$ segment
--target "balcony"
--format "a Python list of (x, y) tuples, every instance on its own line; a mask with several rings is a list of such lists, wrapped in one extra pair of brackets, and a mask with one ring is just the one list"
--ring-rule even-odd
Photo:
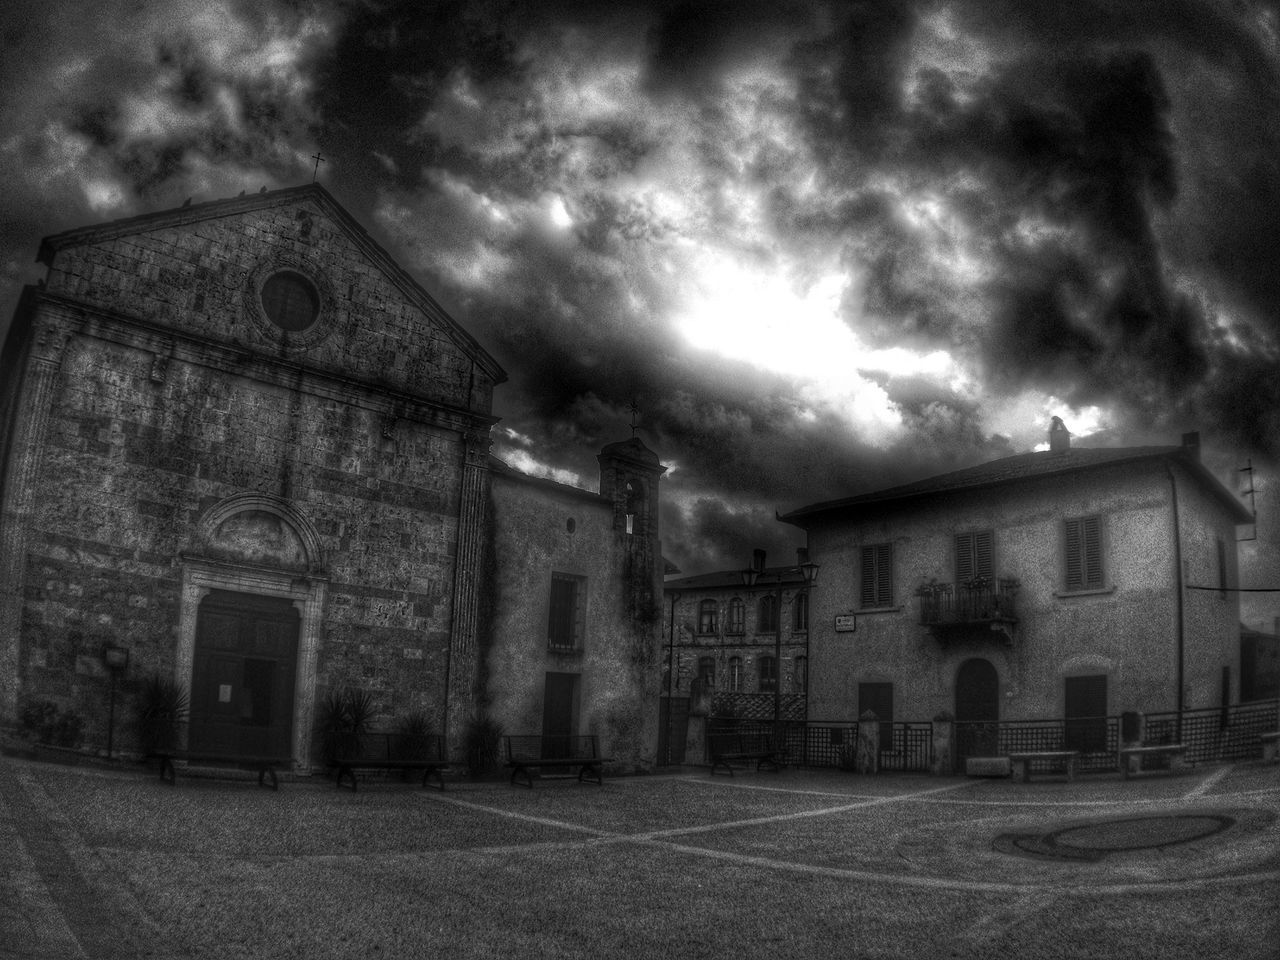
[(939, 638), (972, 635), (975, 630), (996, 631), (1012, 642), (1014, 625), (1018, 622), (1015, 599), (1020, 585), (1016, 579), (979, 577), (962, 583), (940, 583), (932, 581), (916, 590), (921, 604), (921, 623), (931, 628)]

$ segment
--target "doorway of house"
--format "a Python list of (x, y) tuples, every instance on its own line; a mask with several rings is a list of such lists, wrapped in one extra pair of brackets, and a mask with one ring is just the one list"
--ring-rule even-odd
[(1067, 677), (1064, 682), (1065, 747), (1085, 753), (1102, 752), (1107, 751), (1107, 675), (1102, 675)]
[(197, 752), (286, 757), (290, 755), (300, 617), (291, 599), (215, 590), (201, 600), (197, 615), (190, 707), (190, 748)]
[(955, 707), (957, 758), (961, 760), (970, 756), (989, 756), (998, 753), (999, 687), (999, 678), (995, 667), (985, 658), (972, 658), (962, 663), (957, 673), (955, 693)]
[(544, 755), (549, 758), (571, 755), (574, 748), (570, 738), (577, 732), (577, 703), (579, 674), (547, 672), (545, 676), (543, 722), (542, 728)]

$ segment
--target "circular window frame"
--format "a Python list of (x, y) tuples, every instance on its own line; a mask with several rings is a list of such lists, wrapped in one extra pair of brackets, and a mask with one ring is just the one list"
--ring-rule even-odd
[[(289, 352), (303, 351), (317, 346), (333, 332), (336, 301), (327, 279), (313, 265), (299, 257), (279, 255), (261, 263), (251, 272), (245, 292), (245, 312), (259, 332), (269, 341), (279, 345)], [(279, 273), (295, 273), (311, 285), (317, 296), (317, 310), (315, 319), (307, 328), (297, 331), (288, 331), (280, 326), (268, 315), (263, 302), (263, 292), (267, 281)]]

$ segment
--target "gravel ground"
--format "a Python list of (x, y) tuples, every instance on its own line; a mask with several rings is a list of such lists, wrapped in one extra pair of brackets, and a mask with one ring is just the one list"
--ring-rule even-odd
[[(823, 957), (1075, 957), (1276, 959), (1280, 926), (1280, 767), (1245, 764), (1128, 781), (1110, 777), (1017, 784), (1001, 781), (792, 771), (710, 778), (706, 773), (614, 780), (601, 787), (542, 781), (532, 791), (500, 784), (452, 784), (444, 794), (391, 780), (340, 793), (327, 781), (285, 783), (277, 794), (244, 780), (183, 778), (175, 789), (135, 770), (52, 766), (0, 757), (0, 848), (13, 852), (0, 863), (0, 958), (147, 957), (341, 958), (390, 954), (485, 958), (513, 952), (538, 957)], [(1213, 835), (1152, 849), (1109, 851), (1092, 861), (1036, 855), (997, 843), (997, 836), (1066, 833), (1123, 847), (1125, 818), (1193, 816), (1230, 818), (1231, 826)]]

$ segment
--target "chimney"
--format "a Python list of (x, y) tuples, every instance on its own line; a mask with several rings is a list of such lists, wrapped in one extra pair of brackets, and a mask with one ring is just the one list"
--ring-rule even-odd
[(1182, 447), (1198, 462), (1200, 459), (1200, 435), (1198, 431), (1183, 434), (1182, 439)]
[(1049, 432), (1049, 443), (1051, 452), (1061, 452), (1070, 449), (1070, 434), (1061, 418), (1053, 415)]

